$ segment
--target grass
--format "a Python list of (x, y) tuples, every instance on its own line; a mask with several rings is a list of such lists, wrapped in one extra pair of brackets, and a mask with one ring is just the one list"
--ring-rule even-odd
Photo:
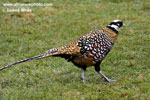
[[(127, 26), (120, 29), (118, 38), (113, 48), (101, 65), (101, 69), (105, 75), (118, 81), (114, 83), (107, 83), (95, 72), (93, 67), (89, 67), (85, 73), (86, 83), (84, 84), (80, 81), (81, 71), (71, 63), (66, 62), (64, 59), (51, 57), (46, 59), (38, 60), (17, 65), (9, 69), (4, 70), (0, 72), (0, 100), (23, 100), (21, 99), (30, 100), (100, 100), (148, 100), (150, 97), (150, 59), (150, 20), (150, 2), (147, 0), (75, 0), (63, 0), (59, 1), (45, 0), (46, 3), (53, 3), (53, 6), (49, 7), (31, 7), (33, 11), (30, 13), (15, 13), (1, 12), (5, 7), (1, 5), (0, 10), (0, 67), (4, 66), (22, 59), (30, 57), (43, 53), (48, 49), (61, 46), (96, 28), (103, 28), (113, 20), (118, 19), (123, 20)], [(44, 1), (31, 0), (30, 2), (34, 3), (37, 2), (44, 3)], [(7, 0), (0, 3), (12, 2)], [(140, 79), (138, 75), (144, 75)], [(13, 0), (13, 3), (18, 2), (17, 0)], [(25, 2), (25, 0), (21, 0), (20, 3)]]

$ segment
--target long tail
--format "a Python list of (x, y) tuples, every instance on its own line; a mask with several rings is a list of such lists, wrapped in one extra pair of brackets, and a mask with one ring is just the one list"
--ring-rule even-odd
[(55, 48), (53, 49), (48, 50), (48, 52), (44, 54), (32, 57), (27, 59), (21, 60), (6, 66), (1, 68), (0, 69), (1, 70), (11, 67), (17, 64), (23, 63), (28, 61), (40, 59), (45, 58), (50, 56), (57, 55), (59, 53), (57, 52), (58, 50), (59, 49)]

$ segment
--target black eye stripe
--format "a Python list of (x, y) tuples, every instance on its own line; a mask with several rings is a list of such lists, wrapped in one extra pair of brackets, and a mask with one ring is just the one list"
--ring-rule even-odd
[(109, 25), (117, 25), (118, 27), (119, 22), (113, 22)]
[(123, 23), (121, 22), (111, 22), (110, 25), (115, 25), (119, 26), (119, 27), (123, 25)]

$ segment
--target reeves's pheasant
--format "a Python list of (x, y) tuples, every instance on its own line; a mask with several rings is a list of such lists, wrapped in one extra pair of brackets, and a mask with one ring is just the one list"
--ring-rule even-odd
[(44, 54), (26, 59), (19, 61), (16, 62), (1, 68), (0, 69), (1, 70), (8, 68), (14, 65), (28, 61), (34, 60), (35, 59), (39, 59), (52, 56), (57, 57), (61, 57), (66, 59), (67, 60), (72, 62), (73, 64), (82, 69), (82, 81), (85, 82), (84, 76), (84, 72), (88, 66), (93, 66), (95, 67), (95, 71), (99, 73), (107, 82), (113, 82), (116, 80), (112, 80), (106, 77), (100, 70), (100, 65), (102, 61), (106, 56), (112, 48), (112, 47), (114, 44), (118, 34), (118, 29), (124, 25), (122, 21), (118, 20), (114, 20), (108, 25), (105, 28), (101, 29), (96, 29), (84, 35), (72, 42), (64, 46), (58, 48), (54, 48), (49, 50)]

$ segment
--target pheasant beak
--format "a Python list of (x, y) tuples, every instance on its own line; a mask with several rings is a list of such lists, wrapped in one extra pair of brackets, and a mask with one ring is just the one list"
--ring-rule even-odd
[(123, 24), (123, 26), (128, 26), (125, 24)]

